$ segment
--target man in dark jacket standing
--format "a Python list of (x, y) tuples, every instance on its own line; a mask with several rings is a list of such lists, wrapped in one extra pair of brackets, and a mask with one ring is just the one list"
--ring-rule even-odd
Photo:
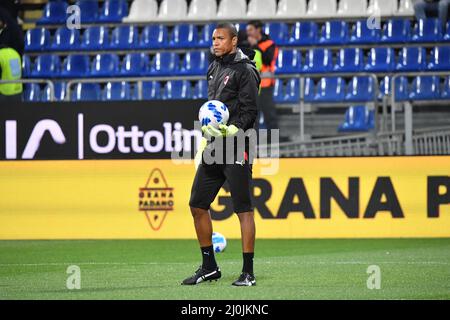
[[(211, 205), (223, 184), (227, 182), (231, 192), (234, 210), (237, 214), (240, 222), (242, 238), (243, 260), (242, 275), (232, 284), (236, 286), (254, 286), (256, 282), (253, 272), (253, 263), (255, 239), (255, 229), (254, 214), (251, 199), (252, 165), (246, 150), (241, 156), (234, 149), (231, 154), (227, 151), (219, 163), (208, 164), (203, 153), (202, 160), (198, 167), (193, 184), (189, 203), (203, 259), (202, 265), (193, 275), (181, 283), (185, 285), (195, 285), (204, 281), (218, 280), (221, 276), (221, 272), (215, 260), (212, 242), (212, 223), (209, 211)], [(219, 130), (210, 125), (202, 127), (202, 131), (210, 139), (206, 150), (213, 148), (218, 139), (234, 139), (244, 131), (255, 127), (255, 123), (257, 116), (257, 100), (260, 77), (254, 63), (237, 47), (238, 35), (236, 28), (230, 23), (221, 23), (215, 29), (213, 35), (213, 48), (215, 59), (210, 65), (207, 73), (208, 87), (208, 100), (219, 100), (227, 106), (229, 111), (229, 120), (227, 125), (221, 125)], [(231, 155), (232, 161), (228, 161)]]
[[(261, 21), (256, 20), (254, 21), (250, 21), (247, 26), (247, 30), (248, 42), (252, 48), (261, 52), (262, 56), (262, 63), (261, 76), (273, 76), (275, 72), (278, 55), (278, 47), (270, 37), (263, 32), (263, 25)], [(262, 111), (264, 118), (264, 122), (268, 130), (273, 129), (279, 129), (277, 121), (277, 116), (275, 106), (273, 99), (275, 80), (274, 78), (264, 78), (261, 82), (261, 88), (258, 100), (258, 106)]]
[(24, 39), (23, 32), (16, 19), (14, 19), (6, 9), (0, 7), (0, 44), (10, 48), (12, 48), (18, 52), (20, 56), (23, 56), (24, 50), (24, 43), (25, 43)]

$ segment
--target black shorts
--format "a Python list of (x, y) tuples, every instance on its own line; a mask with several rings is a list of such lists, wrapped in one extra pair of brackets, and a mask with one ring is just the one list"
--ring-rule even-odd
[(200, 164), (196, 173), (191, 192), (191, 196), (189, 204), (191, 207), (209, 210), (211, 204), (214, 200), (226, 180), (230, 189), (234, 210), (235, 213), (252, 212), (253, 208), (251, 198), (252, 169), (252, 165), (248, 164), (213, 164), (209, 165), (205, 164)]

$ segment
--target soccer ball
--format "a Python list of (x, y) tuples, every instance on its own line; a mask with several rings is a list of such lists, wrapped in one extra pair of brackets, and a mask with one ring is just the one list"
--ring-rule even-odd
[(214, 232), (212, 235), (212, 239), (214, 251), (215, 252), (217, 253), (222, 252), (225, 250), (227, 243), (226, 238), (221, 234), (217, 232)]
[(199, 111), (199, 120), (202, 126), (206, 126), (210, 124), (215, 128), (218, 129), (220, 124), (226, 125), (228, 121), (229, 117), (229, 113), (228, 109), (226, 105), (220, 101), (216, 100), (210, 100), (202, 105)]

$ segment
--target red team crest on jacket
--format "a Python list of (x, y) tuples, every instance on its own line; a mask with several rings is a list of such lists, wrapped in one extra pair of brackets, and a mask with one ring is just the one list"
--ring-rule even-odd
[(173, 211), (174, 203), (174, 199), (173, 190), (175, 189), (169, 187), (165, 178), (161, 170), (159, 169), (154, 169), (150, 174), (144, 187), (139, 189), (139, 211), (144, 212), (150, 226), (154, 231), (158, 231), (161, 227), (169, 211)]

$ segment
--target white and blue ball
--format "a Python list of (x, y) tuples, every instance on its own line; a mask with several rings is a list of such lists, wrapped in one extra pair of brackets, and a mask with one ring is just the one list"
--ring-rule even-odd
[(227, 243), (226, 238), (221, 234), (217, 232), (214, 232), (212, 235), (212, 242), (213, 244), (214, 252), (219, 253), (224, 251), (226, 247)]
[(206, 126), (210, 124), (215, 128), (218, 129), (220, 124), (226, 125), (228, 123), (229, 115), (229, 111), (226, 105), (220, 101), (216, 100), (210, 100), (202, 105), (199, 111), (199, 120), (202, 126)]

